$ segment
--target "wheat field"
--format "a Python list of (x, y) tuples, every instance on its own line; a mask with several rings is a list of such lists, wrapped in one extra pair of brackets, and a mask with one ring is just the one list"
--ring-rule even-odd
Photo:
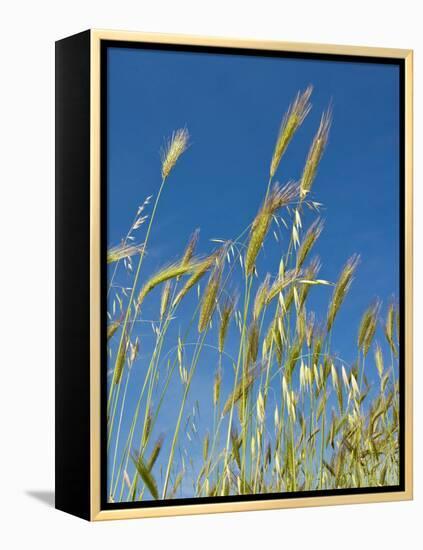
[[(145, 277), (144, 268), (151, 236), (160, 217), (160, 201), (172, 201), (172, 193), (178, 193), (178, 165), (196, 153), (187, 128), (176, 129), (162, 148), (160, 182), (155, 194), (134, 209), (135, 216), (120, 244), (108, 249), (108, 324), (107, 329), (108, 371), (107, 426), (108, 502), (293, 492), (397, 485), (399, 481), (399, 400), (398, 355), (399, 315), (396, 300), (375, 298), (364, 312), (354, 335), (357, 359), (349, 364), (332, 345), (332, 333), (360, 266), (360, 252), (345, 260), (335, 281), (324, 278), (324, 260), (313, 254), (316, 243), (325, 237), (324, 222), (314, 188), (322, 157), (330, 154), (329, 138), (333, 114), (329, 105), (312, 137), (299, 180), (278, 181), (284, 156), (289, 154), (289, 145), (311, 110), (312, 86), (296, 94), (283, 117), (269, 165), (268, 180), (263, 182), (262, 203), (256, 207), (256, 215), (230, 240), (212, 242), (213, 250), (201, 251), (201, 231), (195, 229), (178, 259), (163, 260), (160, 269)], [(273, 271), (263, 273), (257, 265), (269, 240), (277, 240), (279, 253), (272, 255)], [(155, 342), (150, 353), (142, 355), (143, 341), (138, 331), (141, 323), (151, 326)], [(324, 310), (313, 311), (310, 296), (322, 291), (329, 299)], [(147, 304), (155, 304), (155, 319), (144, 318)], [(121, 272), (130, 283), (121, 287), (116, 283)], [(135, 392), (136, 400), (128, 399), (129, 392)]]

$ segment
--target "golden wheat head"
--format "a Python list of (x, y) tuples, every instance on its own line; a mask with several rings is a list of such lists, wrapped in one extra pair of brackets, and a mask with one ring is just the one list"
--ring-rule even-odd
[(321, 159), (327, 143), (332, 120), (332, 110), (330, 107), (322, 116), (319, 127), (311, 145), (306, 161), (301, 180), (300, 189), (300, 195), (301, 199), (304, 199), (311, 189)]
[(161, 154), (162, 164), (162, 178), (166, 179), (180, 157), (187, 149), (189, 140), (189, 132), (185, 127), (172, 133), (172, 135), (163, 149)]
[(313, 88), (312, 86), (308, 86), (304, 92), (298, 93), (294, 101), (290, 106), (282, 121), (275, 146), (274, 152), (272, 158), (270, 168), (270, 176), (272, 179), (276, 172), (282, 157), (295, 132), (305, 119), (311, 108), (309, 101)]
[(287, 205), (295, 199), (298, 195), (298, 185), (294, 182), (289, 182), (281, 188), (278, 183), (274, 184), (252, 224), (250, 234), (250, 238), (245, 258), (245, 263), (247, 274), (253, 273), (255, 266), (256, 259), (269, 230), (273, 215), (282, 207)]
[(359, 255), (353, 255), (346, 263), (336, 284), (333, 293), (331, 302), (329, 306), (327, 321), (327, 330), (330, 331), (336, 316), (343, 302), (352, 282), (354, 273), (359, 261)]

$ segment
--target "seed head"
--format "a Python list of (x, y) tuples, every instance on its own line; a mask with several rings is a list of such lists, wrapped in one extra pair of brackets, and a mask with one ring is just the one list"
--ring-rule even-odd
[(310, 227), (307, 232), (298, 250), (297, 255), (297, 260), (296, 264), (298, 269), (300, 269), (321, 233), (323, 228), (323, 222), (318, 218)]
[(191, 259), (191, 261), (184, 265), (182, 262), (175, 263), (165, 267), (160, 270), (147, 281), (142, 288), (139, 294), (137, 302), (138, 307), (140, 307), (146, 296), (156, 287), (160, 284), (188, 273), (195, 272), (198, 267), (200, 262), (199, 260)]
[(251, 274), (254, 271), (256, 259), (267, 234), (274, 214), (282, 207), (287, 205), (298, 196), (298, 186), (295, 182), (290, 182), (281, 188), (278, 183), (275, 183), (265, 200), (265, 201), (253, 222), (250, 233), (250, 239), (247, 250), (245, 259), (245, 263), (247, 274)]
[(213, 265), (217, 261), (218, 254), (216, 251), (209, 256), (199, 261), (196, 268), (192, 274), (188, 279), (185, 284), (179, 292), (172, 303), (172, 307), (175, 307), (185, 296), (194, 285), (198, 283), (201, 279)]
[(258, 289), (255, 298), (253, 312), (253, 317), (255, 321), (257, 321), (265, 304), (266, 298), (269, 292), (270, 274), (267, 274), (264, 280)]
[(220, 262), (215, 268), (211, 274), (203, 295), (202, 303), (200, 313), (198, 326), (198, 330), (201, 334), (206, 329), (213, 315), (216, 305), (216, 299), (220, 285), (222, 270)]
[(247, 364), (254, 364), (257, 359), (258, 354), (259, 342), (259, 327), (257, 322), (253, 321), (250, 327), (248, 332), (247, 355)]
[(362, 320), (360, 324), (358, 336), (358, 346), (365, 356), (367, 355), (369, 350), (376, 331), (377, 325), (377, 321), (379, 313), (380, 307), (380, 302), (377, 301), (367, 309), (363, 315)]
[(219, 369), (216, 373), (214, 378), (213, 391), (213, 403), (215, 407), (219, 401), (220, 397), (220, 393), (222, 378), (221, 370)]
[(318, 166), (321, 159), (328, 139), (332, 118), (332, 112), (330, 107), (322, 116), (318, 130), (311, 145), (303, 172), (300, 187), (300, 195), (301, 199), (304, 199), (311, 189), (314, 179), (316, 175)]
[(161, 320), (164, 316), (166, 312), (169, 302), (170, 293), (171, 285), (171, 281), (167, 281), (163, 288), (162, 295), (161, 294), (160, 315)]
[(272, 178), (277, 170), (281, 159), (285, 151), (295, 132), (305, 119), (311, 108), (309, 101), (313, 88), (310, 85), (302, 94), (299, 91), (294, 101), (290, 106), (282, 121), (280, 128), (271, 162), (270, 171), (270, 177)]
[(107, 263), (113, 263), (121, 260), (127, 258), (131, 257), (142, 252), (144, 245), (130, 245), (122, 244), (115, 247), (110, 248), (107, 252)]
[(352, 282), (355, 271), (359, 261), (359, 255), (353, 255), (346, 263), (336, 284), (332, 295), (332, 299), (329, 307), (327, 321), (327, 331), (329, 332), (331, 329), (336, 316), (348, 292)]
[(188, 264), (191, 259), (194, 253), (198, 240), (200, 231), (198, 227), (192, 234), (186, 247), (182, 261), (183, 264)]
[(189, 132), (185, 127), (172, 133), (172, 135), (162, 150), (161, 154), (162, 164), (162, 178), (166, 179), (180, 157), (187, 149), (189, 140)]
[(220, 353), (224, 352), (223, 351), (230, 320), (232, 314), (234, 309), (235, 303), (235, 299), (232, 297), (228, 297), (225, 302), (221, 312), (221, 319), (219, 328), (218, 341), (218, 348)]
[(394, 335), (395, 313), (395, 307), (392, 303), (389, 307), (385, 327), (385, 335), (389, 345), (395, 357), (397, 357), (398, 353), (394, 340)]

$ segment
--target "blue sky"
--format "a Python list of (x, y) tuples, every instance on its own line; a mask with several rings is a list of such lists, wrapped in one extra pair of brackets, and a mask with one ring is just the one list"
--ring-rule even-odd
[[(160, 148), (173, 130), (186, 126), (191, 134), (191, 145), (170, 176), (161, 200), (143, 268), (145, 278), (162, 265), (179, 257), (192, 231), (199, 226), (201, 231), (198, 252), (207, 253), (214, 248), (211, 238), (231, 239), (239, 234), (253, 219), (265, 193), (271, 156), (281, 119), (298, 90), (313, 84), (312, 110), (290, 144), (275, 178), (282, 183), (300, 177), (305, 158), (322, 112), (332, 100), (333, 120), (327, 149), (318, 171), (311, 198), (323, 204), (322, 216), (325, 220), (325, 228), (315, 249), (322, 262), (320, 277), (335, 281), (347, 258), (357, 252), (362, 257), (352, 289), (337, 319), (331, 346), (347, 361), (354, 361), (357, 329), (363, 310), (378, 296), (386, 306), (399, 289), (399, 68), (391, 65), (190, 53), (118, 48), (108, 48), (108, 246), (118, 244), (129, 228), (137, 207), (147, 195), (155, 195), (160, 184)], [(279, 261), (278, 248), (287, 243), (268, 244), (261, 256), (258, 266), (259, 274), (276, 273)], [(215, 359), (210, 354), (210, 369), (203, 364), (193, 386), (193, 394), (201, 397), (204, 386), (209, 386), (213, 376)], [(331, 292), (330, 288), (318, 288), (311, 297), (318, 316), (324, 317)], [(144, 325), (138, 330), (142, 341), (140, 362), (149, 355), (152, 333), (150, 326)], [(157, 298), (152, 297), (145, 311), (148, 318), (157, 317)], [(181, 389), (174, 387), (171, 392), (177, 400)], [(203, 427), (210, 417), (206, 411), (202, 419)], [(315, 214), (306, 216), (306, 225), (314, 219)], [(120, 274), (120, 282), (125, 285), (125, 276)], [(129, 392), (129, 405), (135, 396)]]

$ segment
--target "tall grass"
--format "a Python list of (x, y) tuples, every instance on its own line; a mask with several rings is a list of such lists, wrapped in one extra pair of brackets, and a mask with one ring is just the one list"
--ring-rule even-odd
[[(328, 281), (319, 275), (321, 263), (312, 253), (316, 242), (324, 235), (324, 224), (319, 214), (320, 204), (310, 198), (329, 136), (332, 117), (330, 108), (323, 114), (307, 155), (300, 180), (282, 185), (274, 181), (292, 139), (311, 109), (311, 86), (296, 96), (282, 121), (269, 167), (269, 180), (264, 183), (262, 204), (254, 217), (233, 241), (215, 243), (217, 248), (206, 256), (197, 251), (199, 234), (196, 230), (178, 260), (166, 263), (155, 273), (146, 277), (142, 269), (161, 200), (172, 200), (166, 184), (187, 148), (189, 137), (186, 128), (173, 133), (162, 153), (161, 182), (150, 215), (146, 214), (151, 197), (140, 207), (125, 239), (109, 251), (108, 326), (109, 377), (107, 414), (108, 430), (108, 493), (110, 502), (195, 496), (199, 497), (392, 485), (399, 483), (399, 453), (398, 312), (395, 303), (389, 303), (383, 322), (384, 308), (378, 299), (367, 308), (353, 338), (357, 344), (356, 360), (350, 365), (332, 349), (332, 335), (339, 314), (353, 284), (360, 259), (357, 254), (346, 260), (336, 281)], [(278, 239), (273, 273), (259, 274), (260, 256), (269, 239)], [(138, 355), (144, 343), (139, 329), (151, 323), (155, 341), (150, 354)], [(329, 297), (327, 311), (312, 312), (310, 295), (314, 292), (325, 292)], [(159, 299), (154, 320), (143, 317), (144, 307), (155, 294)], [(201, 411), (213, 407), (212, 421), (201, 426)], [(191, 395), (194, 382), (203, 386), (198, 399)], [(229, 290), (241, 280), (242, 289), (237, 297)], [(117, 284), (121, 272), (126, 272), (127, 286)], [(198, 296), (197, 304), (188, 315), (186, 306), (193, 303), (192, 296)], [(147, 227), (141, 243), (136, 235)], [(316, 219), (305, 224), (312, 214)], [(177, 338), (173, 328), (178, 323)]]

